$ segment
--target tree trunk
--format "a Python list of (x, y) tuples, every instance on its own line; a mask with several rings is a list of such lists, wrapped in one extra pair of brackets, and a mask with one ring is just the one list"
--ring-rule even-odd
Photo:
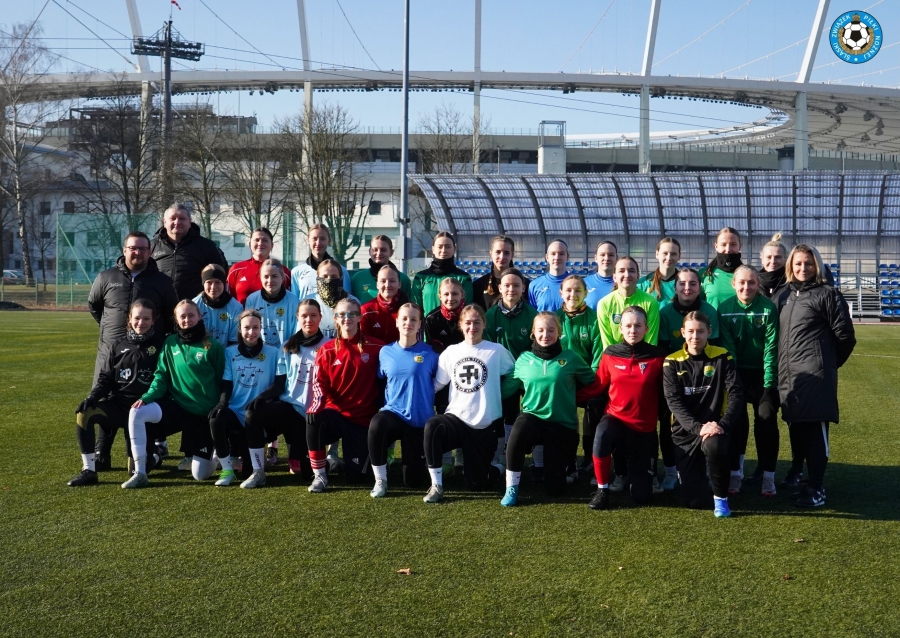
[(22, 256), (23, 271), (26, 279), (26, 285), (36, 285), (31, 260), (30, 248), (26, 223), (25, 212), (23, 202), (19, 201), (17, 204), (17, 210), (19, 225), (18, 231), (20, 240)]

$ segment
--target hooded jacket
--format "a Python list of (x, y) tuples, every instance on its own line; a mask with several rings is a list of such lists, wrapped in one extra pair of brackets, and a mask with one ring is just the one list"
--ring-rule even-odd
[(196, 223), (192, 223), (188, 233), (177, 245), (170, 239), (164, 227), (157, 230), (151, 242), (151, 255), (160, 271), (169, 276), (172, 280), (178, 299), (191, 299), (202, 292), (201, 272), (208, 264), (218, 264), (228, 271), (228, 265), (223, 253), (212, 240), (202, 236), (200, 228)]

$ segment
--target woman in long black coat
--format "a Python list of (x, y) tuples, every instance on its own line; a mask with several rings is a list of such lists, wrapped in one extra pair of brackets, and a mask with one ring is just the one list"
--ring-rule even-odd
[(837, 390), (838, 380), (837, 370), (847, 361), (856, 343), (853, 325), (846, 305), (838, 290), (826, 284), (826, 272), (816, 248), (806, 245), (797, 245), (787, 258), (787, 289), (784, 294), (780, 315), (779, 354), (779, 386), (783, 417), (796, 432), (796, 439), (801, 445), (800, 454), (806, 457), (809, 471), (809, 483), (797, 502), (798, 506), (817, 507), (825, 504), (823, 480), (829, 454), (828, 435), (829, 423), (837, 423), (839, 419)]

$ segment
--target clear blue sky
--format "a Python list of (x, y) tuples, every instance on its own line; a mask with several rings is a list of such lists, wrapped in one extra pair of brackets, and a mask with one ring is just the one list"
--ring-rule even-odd
[[(651, 0), (567, 0), (559, 2), (528, 0), (483, 0), (482, 70), (494, 71), (639, 72)], [(792, 45), (808, 36), (817, 2), (807, 0), (663, 0), (653, 73), (664, 74), (794, 79), (807, 43)], [(188, 39), (205, 42), (208, 54), (192, 68), (265, 70), (302, 67), (296, 0), (204, 0), (222, 19), (217, 19), (201, 0), (179, 0), (182, 10), (174, 10), (175, 27)], [(394, 0), (330, 0), (306, 0), (312, 68), (340, 67), (401, 69), (403, 2)], [(6, 4), (2, 19), (5, 30), (13, 23), (31, 21), (43, 9), (40, 20), (47, 45), (70, 60), (61, 59), (59, 69), (127, 70), (127, 62), (88, 30), (93, 30), (126, 58), (134, 59), (128, 50), (131, 32), (124, 0), (37, 0)], [(605, 94), (547, 92), (541, 95), (485, 91), (482, 106), (493, 128), (536, 128), (541, 119), (566, 120), (569, 134), (635, 132), (637, 98)], [(411, 67), (414, 71), (472, 69), (474, 0), (411, 0)], [(828, 48), (827, 32), (820, 43), (813, 80), (900, 86), (900, 45), (900, 4), (900, 0), (872, 0), (852, 5), (833, 0), (825, 27), (846, 10), (869, 10), (881, 22), (885, 35), (884, 49), (871, 61), (858, 66), (841, 62)], [(759, 118), (760, 110), (692, 102), (654, 101), (653, 130), (707, 128)], [(317, 93), (316, 100), (340, 101), (363, 126), (398, 128), (401, 123), (400, 93)], [(245, 91), (212, 98), (223, 112), (258, 115), (263, 126), (301, 107), (301, 95), (282, 91), (275, 95), (251, 96)], [(469, 93), (412, 93), (410, 101), (411, 125), (443, 100), (466, 112), (472, 107)], [(144, 34), (154, 33), (169, 16), (170, 0), (137, 0)], [(341, 12), (341, 7), (361, 40), (361, 46)], [(254, 46), (272, 59), (253, 51)]]

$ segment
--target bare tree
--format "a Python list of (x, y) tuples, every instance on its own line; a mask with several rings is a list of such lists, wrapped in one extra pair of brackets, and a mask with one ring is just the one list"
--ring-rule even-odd
[(344, 108), (335, 104), (325, 104), (306, 112), (302, 112), (279, 122), (279, 145), (287, 175), (291, 197), (297, 199), (297, 216), (301, 230), (305, 232), (315, 223), (325, 223), (330, 229), (332, 254), (343, 263), (351, 259), (358, 253), (362, 243), (360, 238), (368, 217), (367, 184), (365, 177), (357, 171), (363, 139), (358, 133), (358, 125)]
[[(442, 103), (433, 112), (420, 114), (417, 133), (414, 137), (421, 172), (427, 174), (451, 174), (468, 173), (472, 172), (473, 148), (481, 147), (477, 140), (485, 135), (490, 121), (484, 117), (480, 122), (465, 115), (452, 104)], [(409, 207), (412, 231), (415, 237), (426, 249), (431, 246), (433, 236), (437, 231), (437, 221), (419, 186), (412, 184), (409, 191), (410, 196)]]
[(283, 210), (288, 194), (288, 181), (286, 171), (280, 160), (281, 153), (265, 135), (252, 134), (230, 135), (223, 142), (223, 159), (219, 166), (223, 180), (223, 191), (233, 202), (235, 215), (249, 235), (257, 227), (267, 227), (275, 236), (279, 232), (283, 216)]
[(193, 203), (193, 220), (197, 222), (204, 237), (212, 237), (213, 226), (220, 216), (220, 200), (226, 188), (226, 177), (221, 158), (222, 145), (228, 141), (229, 135), (219, 116), (214, 113), (210, 104), (199, 99), (187, 109), (181, 109), (174, 133), (174, 170), (173, 174), (175, 194), (179, 199)]
[(43, 290), (47, 290), (47, 263), (55, 248), (56, 233), (55, 222), (48, 203), (47, 207), (40, 203), (36, 206), (31, 201), (26, 208), (26, 226), (31, 239), (32, 245), (39, 259), (38, 266), (42, 276)]
[(40, 148), (45, 136), (44, 122), (58, 109), (58, 103), (50, 98), (50, 86), (42, 81), (42, 76), (50, 70), (56, 61), (56, 57), (36, 41), (42, 30), (37, 23), (13, 25), (11, 32), (0, 31), (0, 105), (3, 109), (3, 116), (0, 120), (0, 192), (10, 199), (15, 211), (21, 248), (23, 269), (28, 285), (34, 282), (34, 273), (31, 252), (32, 239), (28, 227), (27, 202), (46, 186), (48, 169), (46, 154)]

